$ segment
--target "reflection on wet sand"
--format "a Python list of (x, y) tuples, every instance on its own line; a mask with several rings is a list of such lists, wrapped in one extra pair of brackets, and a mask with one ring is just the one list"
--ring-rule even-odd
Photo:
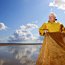
[(21, 45), (17, 46), (0, 46), (0, 65), (35, 65), (36, 60), (39, 53), (39, 51), (41, 47), (40, 46), (42, 45)]

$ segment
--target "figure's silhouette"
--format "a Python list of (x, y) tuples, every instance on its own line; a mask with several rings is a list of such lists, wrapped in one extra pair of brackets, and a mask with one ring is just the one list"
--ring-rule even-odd
[(65, 27), (61, 24), (58, 22), (57, 21), (56, 17), (54, 13), (51, 13), (49, 16), (49, 21), (48, 22), (43, 24), (39, 29), (39, 32), (41, 36), (45, 36), (44, 41), (40, 50), (40, 53), (36, 62), (36, 65), (65, 65)]

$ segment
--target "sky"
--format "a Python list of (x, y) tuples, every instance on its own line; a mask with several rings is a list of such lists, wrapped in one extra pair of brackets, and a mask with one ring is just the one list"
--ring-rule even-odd
[[(39, 35), (38, 30), (39, 28), (43, 23), (48, 21), (48, 16), (51, 11), (56, 13), (57, 16), (56, 16), (59, 22), (61, 22), (65, 27), (65, 0), (0, 0), (0, 44), (1, 42), (4, 43), (11, 43), (9, 42), (15, 43), (13, 42), (18, 43), (18, 42), (22, 43), (24, 42), (26, 43), (31, 42), (31, 43), (35, 42), (36, 43), (41, 42), (42, 44), (43, 38), (43, 37)], [(1, 65), (4, 65), (5, 63), (9, 64), (8, 63), (12, 65), (14, 65), (14, 63), (16, 63), (15, 65), (19, 63), (19, 65), (21, 64), (34, 65), (35, 65), (34, 63), (35, 61), (33, 60), (36, 60), (39, 53), (39, 51), (41, 47), (39, 46), (40, 47), (36, 46), (31, 46), (27, 45), (29, 46), (12, 46), (0, 47), (0, 59), (1, 57), (0, 61), (4, 64)]]
[(43, 24), (43, 23), (48, 21), (48, 16), (51, 11), (55, 12), (57, 16), (58, 21), (64, 24), (62, 25), (65, 25), (65, 4), (64, 6), (65, 2), (64, 0), (0, 0), (0, 42), (4, 42), (2, 43), (9, 42), (22, 42), (20, 43), (25, 42), (40, 42), (44, 39), (43, 38), (42, 36), (41, 38), (38, 32), (39, 27)]

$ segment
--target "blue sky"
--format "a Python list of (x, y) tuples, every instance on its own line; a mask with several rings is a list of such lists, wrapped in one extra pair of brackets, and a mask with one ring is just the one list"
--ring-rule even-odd
[[(20, 28), (20, 26), (25, 25), (29, 24), (28, 23), (32, 24), (36, 24), (39, 28), (42, 24), (42, 23), (46, 22), (48, 19), (48, 15), (51, 11), (51, 7), (49, 5), (50, 2), (53, 2), (53, 0), (0, 0), (0, 23), (4, 23), (7, 27), (7, 29), (5, 30), (1, 30), (0, 33), (0, 40), (5, 40), (9, 38), (9, 36), (13, 35), (14, 34), (16, 30)], [(64, 24), (65, 24), (65, 20), (64, 22), (65, 18), (65, 15), (64, 10), (59, 9), (56, 7), (52, 7), (53, 11), (57, 14), (57, 18), (59, 22), (60, 21)], [(32, 34), (36, 37), (38, 35), (39, 37), (38, 33), (38, 29), (34, 29), (36, 30), (32, 30)]]

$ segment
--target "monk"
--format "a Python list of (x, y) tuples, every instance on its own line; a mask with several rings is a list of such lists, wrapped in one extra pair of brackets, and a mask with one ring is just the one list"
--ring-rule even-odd
[[(64, 36), (65, 36), (64, 32), (65, 34), (65, 27), (64, 27), (62, 23), (61, 25), (61, 23), (57, 21), (56, 16), (56, 14), (52, 12), (49, 14), (49, 18), (48, 22), (45, 22), (39, 29), (39, 33), (41, 36), (45, 36), (42, 46), (40, 50), (40, 55), (39, 53), (38, 58), (36, 62), (36, 65), (65, 65), (65, 45), (64, 47), (65, 43), (63, 41), (62, 39), (58, 40), (60, 38), (62, 38), (62, 35), (59, 34), (58, 35), (54, 34), (57, 36), (55, 36), (54, 37), (55, 40), (52, 39), (51, 36), (47, 35), (47, 36), (44, 35), (48, 32), (51, 32), (50, 34), (53, 36), (52, 34), (51, 33), (54, 33), (58, 32), (62, 34), (63, 32)], [(64, 44), (63, 46), (63, 42)], [(59, 35), (59, 38), (58, 36)], [(56, 39), (56, 38), (57, 38), (58, 39)], [(61, 41), (62, 41), (62, 42), (61, 43)]]
[(49, 16), (49, 20), (46, 24), (46, 22), (39, 28), (39, 32), (42, 37), (46, 32), (64, 32), (65, 31), (65, 27), (59, 22), (58, 22), (56, 18), (56, 14), (52, 12), (51, 12)]

